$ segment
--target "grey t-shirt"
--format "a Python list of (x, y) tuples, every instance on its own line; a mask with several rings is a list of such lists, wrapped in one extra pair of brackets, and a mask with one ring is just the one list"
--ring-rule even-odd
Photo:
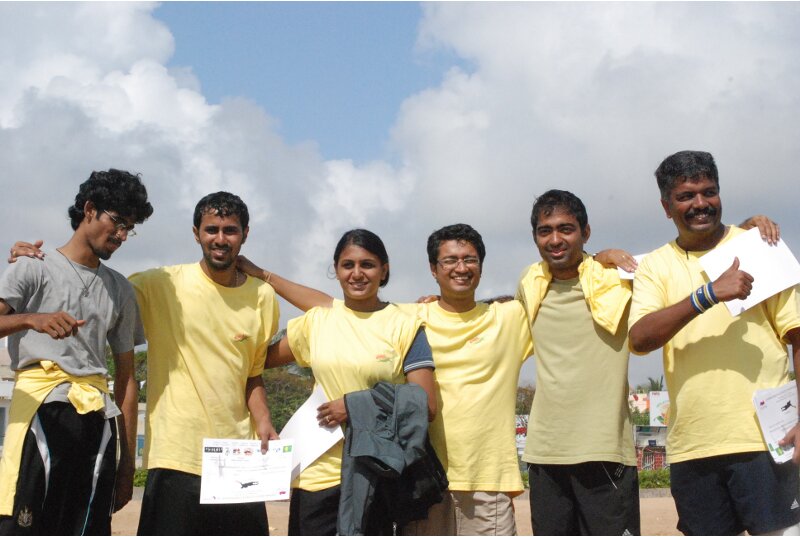
[[(126, 352), (145, 342), (144, 335), (133, 288), (124, 276), (102, 264), (96, 270), (69, 261), (57, 251), (52, 251), (42, 260), (21, 257), (0, 276), (0, 297), (18, 313), (49, 313), (64, 311), (76, 319), (86, 321), (85, 325), (79, 328), (77, 336), (57, 340), (33, 330), (26, 330), (10, 335), (8, 347), (12, 370), (24, 369), (44, 359), (54, 361), (67, 373), (77, 376), (107, 374), (105, 355), (106, 341), (115, 354)], [(83, 296), (84, 286), (88, 286), (88, 296)]]

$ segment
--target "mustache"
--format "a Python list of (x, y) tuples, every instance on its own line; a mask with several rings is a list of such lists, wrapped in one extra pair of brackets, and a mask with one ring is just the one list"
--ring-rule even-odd
[(718, 212), (717, 209), (709, 205), (708, 207), (700, 209), (690, 209), (685, 215), (688, 219), (699, 215), (716, 216)]

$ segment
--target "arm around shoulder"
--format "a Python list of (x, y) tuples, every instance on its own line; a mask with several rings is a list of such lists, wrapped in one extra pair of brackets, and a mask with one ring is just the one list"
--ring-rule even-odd
[(302, 311), (307, 311), (316, 306), (329, 307), (333, 304), (333, 297), (315, 289), (305, 286), (282, 277), (272, 272), (267, 271), (257, 266), (244, 256), (239, 256), (237, 260), (237, 265), (242, 271), (251, 276), (262, 280), (271, 285), (277, 294)]

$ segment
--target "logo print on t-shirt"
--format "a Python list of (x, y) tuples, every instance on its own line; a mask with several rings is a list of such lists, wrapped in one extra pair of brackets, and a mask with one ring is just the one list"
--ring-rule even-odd
[(391, 361), (397, 357), (397, 352), (393, 349), (389, 349), (381, 353), (377, 354), (375, 357), (378, 362), (387, 362)]
[(237, 342), (245, 341), (245, 340), (249, 339), (250, 335), (243, 333), (238, 333), (233, 336), (233, 340)]
[(468, 339), (468, 343), (472, 345), (475, 345), (482, 341), (483, 338), (481, 336), (477, 336), (473, 338), (469, 340)]

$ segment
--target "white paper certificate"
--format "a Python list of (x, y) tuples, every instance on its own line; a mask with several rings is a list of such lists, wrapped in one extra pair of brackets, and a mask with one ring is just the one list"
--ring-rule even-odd
[(779, 463), (791, 460), (794, 450), (794, 446), (780, 447), (777, 443), (798, 423), (797, 390), (795, 380), (776, 388), (757, 390), (753, 396), (753, 400), (760, 427), (765, 441), (774, 460)]
[(293, 440), (295, 445), (292, 473), (292, 479), (296, 478), (302, 471), (332, 447), (344, 437), (341, 427), (321, 427), (316, 417), (318, 407), (328, 401), (321, 387), (317, 385), (311, 395), (295, 413), (290, 419), (280, 433), (280, 438)]
[(262, 456), (260, 449), (261, 444), (259, 440), (211, 439), (205, 437), (203, 444), (200, 504), (223, 504), (283, 500), (288, 500), (289, 496), (293, 446), (291, 441), (281, 440), (273, 440), (269, 442), (268, 452)]
[(716, 248), (698, 260), (711, 281), (715, 280), (732, 265), (734, 258), (738, 257), (740, 264), (739, 268), (754, 277), (751, 293), (745, 300), (732, 300), (724, 303), (732, 315), (738, 315), (768, 298), (800, 282), (800, 264), (782, 239), (773, 247), (763, 241), (757, 228), (753, 228)]

